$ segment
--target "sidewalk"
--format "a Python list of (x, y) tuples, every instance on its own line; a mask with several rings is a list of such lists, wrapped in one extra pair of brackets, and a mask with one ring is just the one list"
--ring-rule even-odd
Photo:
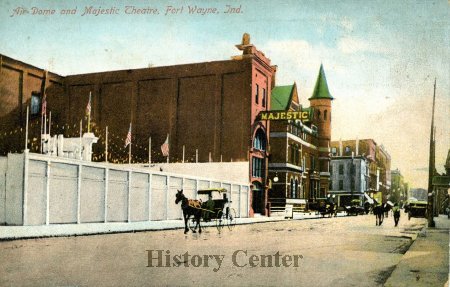
[(449, 233), (450, 221), (445, 215), (435, 219), (436, 228), (424, 228), (419, 234), (417, 238), (402, 258), (386, 282), (384, 286), (390, 287), (413, 286), (448, 286), (449, 274)]
[[(179, 229), (184, 228), (184, 220), (163, 220), (161, 221), (131, 222), (92, 223), (72, 224), (55, 224), (39, 226), (0, 226), (0, 240), (12, 240), (30, 238), (68, 236), (117, 233), (129, 232), (148, 231)], [(236, 218), (236, 224), (248, 224), (252, 223), (276, 221), (285, 220), (281, 217), (259, 217), (255, 218)], [(214, 226), (216, 222), (202, 223), (202, 226)]]
[[(184, 228), (184, 220), (163, 220), (161, 221), (133, 222), (129, 223), (125, 222), (105, 223), (64, 224), (55, 224), (39, 226), (0, 226), (0, 241), (5, 240), (13, 240), (31, 238), (66, 236), (74, 236), (100, 234), (119, 233), (129, 232), (150, 231), (177, 229)], [(286, 220), (283, 216), (269, 217), (262, 217), (244, 218), (236, 218), (236, 225), (280, 221)], [(295, 220), (322, 218), (314, 213), (297, 213), (293, 215)], [(207, 223), (202, 222), (202, 226), (215, 226), (215, 221)]]

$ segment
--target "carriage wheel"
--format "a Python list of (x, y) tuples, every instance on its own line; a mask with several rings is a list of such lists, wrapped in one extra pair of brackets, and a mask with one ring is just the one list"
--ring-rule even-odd
[(217, 228), (219, 233), (221, 233), (222, 229), (223, 229), (224, 223), (225, 218), (223, 217), (223, 213), (220, 209), (216, 214), (216, 228)]
[(231, 231), (234, 227), (236, 223), (236, 212), (234, 208), (230, 208), (228, 212), (227, 223), (228, 229)]
[(189, 229), (193, 232), (196, 231), (196, 223), (195, 218), (189, 218), (188, 221), (188, 225)]

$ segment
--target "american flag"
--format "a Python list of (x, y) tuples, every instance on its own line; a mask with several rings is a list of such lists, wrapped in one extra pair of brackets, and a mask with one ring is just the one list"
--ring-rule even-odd
[(169, 135), (167, 135), (167, 137), (164, 143), (162, 144), (161, 149), (163, 156), (169, 156)]
[(91, 111), (91, 92), (89, 95), (89, 99), (86, 109), (86, 115), (90, 115)]
[(127, 147), (130, 143), (131, 145), (131, 122), (130, 125), (128, 133), (126, 137), (125, 143), (125, 147)]

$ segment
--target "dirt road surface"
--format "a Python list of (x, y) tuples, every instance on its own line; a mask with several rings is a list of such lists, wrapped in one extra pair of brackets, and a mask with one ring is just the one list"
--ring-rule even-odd
[(183, 234), (183, 230), (173, 230), (73, 237), (32, 239), (0, 242), (0, 286), (227, 286), (382, 286), (394, 269), (416, 235), (425, 224), (425, 219), (412, 218), (409, 222), (403, 214), (399, 227), (394, 227), (393, 217), (386, 218), (382, 226), (375, 226), (375, 218), (371, 215), (309, 220), (297, 220), (236, 226), (231, 232), (225, 228), (220, 235), (214, 227), (207, 228), (202, 234)]

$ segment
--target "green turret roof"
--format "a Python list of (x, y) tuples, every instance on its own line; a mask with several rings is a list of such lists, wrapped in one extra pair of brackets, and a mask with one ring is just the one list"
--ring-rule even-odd
[(323, 65), (321, 64), (319, 72), (315, 86), (312, 96), (309, 100), (316, 99), (328, 99), (332, 100), (334, 99), (331, 95), (329, 91), (323, 67)]
[(291, 97), (292, 97), (295, 84), (291, 85), (283, 86), (277, 86), (272, 89), (271, 94), (271, 110), (286, 110), (288, 109), (291, 102)]

